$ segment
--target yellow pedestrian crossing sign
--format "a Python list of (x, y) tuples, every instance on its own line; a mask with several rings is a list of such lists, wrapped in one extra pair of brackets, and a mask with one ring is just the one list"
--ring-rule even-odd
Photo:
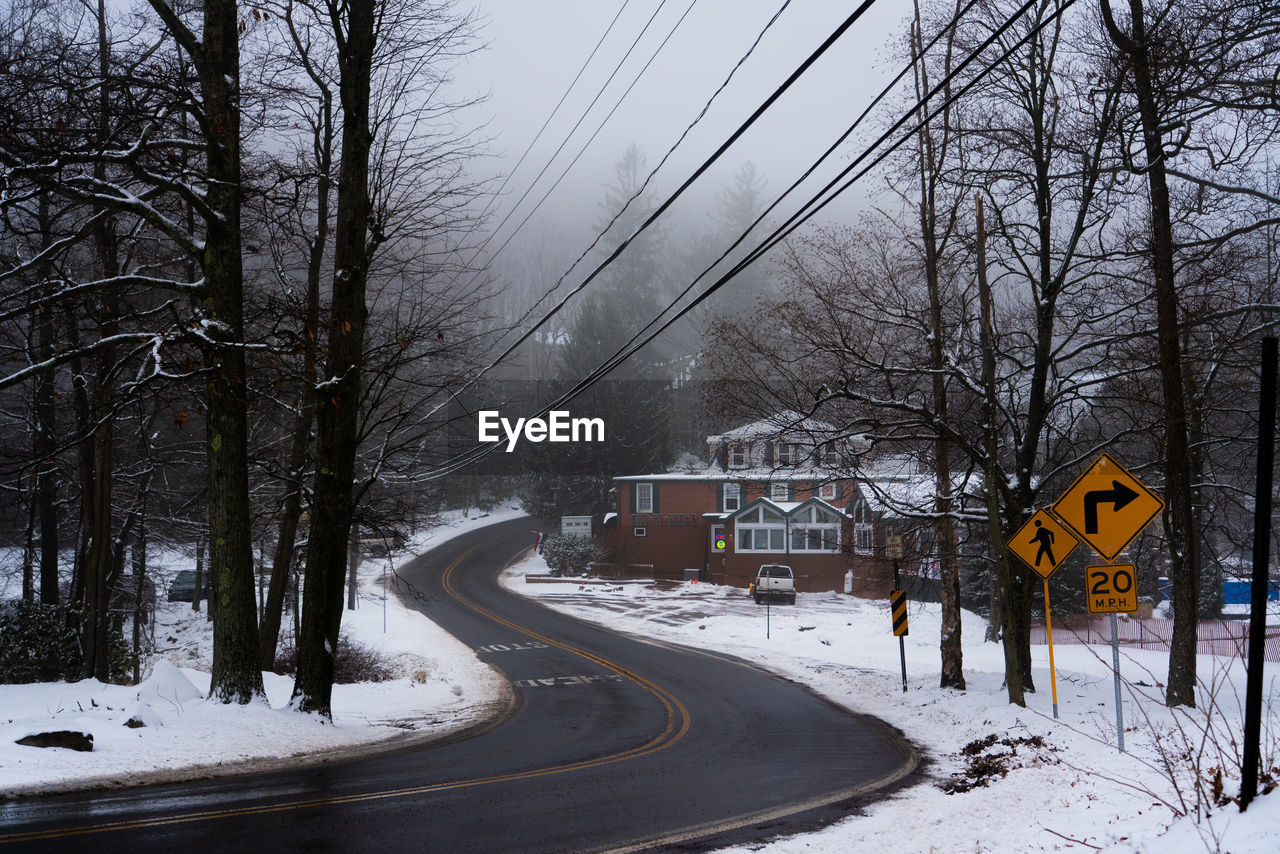
[(1049, 578), (1080, 543), (1077, 537), (1044, 509), (1038, 509), (1019, 529), (1006, 545), (1010, 551), (1045, 579)]
[(1164, 503), (1108, 454), (1102, 454), (1052, 505), (1052, 513), (1107, 561), (1114, 560), (1164, 507)]

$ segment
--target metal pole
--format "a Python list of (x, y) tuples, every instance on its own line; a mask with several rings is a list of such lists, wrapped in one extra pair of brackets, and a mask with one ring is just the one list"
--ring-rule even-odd
[(1121, 686), (1119, 665), (1117, 617), (1114, 613), (1110, 615), (1111, 636), (1113, 659), (1113, 667), (1118, 747), (1120, 752), (1125, 752)]
[[(900, 651), (900, 659), (903, 691), (905, 694), (908, 690), (907, 679), (907, 674), (905, 658), (905, 645), (903, 636), (899, 634), (898, 638)], [(893, 562), (894, 578), (894, 590), (902, 590), (900, 580), (898, 559), (894, 558)]]
[(1252, 582), (1243, 749), (1242, 750), (1240, 810), (1244, 812), (1257, 793), (1257, 783), (1260, 766), (1261, 707), (1263, 683), (1264, 652), (1272, 498), (1277, 372), (1277, 338), (1268, 336), (1263, 339), (1260, 398)]
[(1058, 700), (1056, 685), (1056, 672), (1054, 660), (1052, 625), (1050, 613), (1050, 604), (1048, 578), (1043, 576), (1046, 624), (1051, 675), (1053, 714), (1055, 719), (1059, 719)]

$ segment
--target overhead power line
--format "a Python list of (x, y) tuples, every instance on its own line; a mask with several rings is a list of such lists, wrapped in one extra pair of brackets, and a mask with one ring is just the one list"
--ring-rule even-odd
[[(746, 256), (687, 305), (651, 333), (642, 337), (643, 329), (603, 364), (541, 412), (568, 402), (611, 371), (776, 246), (850, 188), (929, 123), (936, 115), (959, 99), (1046, 26), (1062, 15), (1076, 0), (1067, 0), (999, 56), (927, 114), (903, 135), (868, 162), (872, 153), (916, 114), (984, 51), (1009, 29), (1037, 0), (1028, 0), (938, 84), (921, 98), (870, 146)], [(767, 215), (767, 210), (746, 231), (741, 237), (695, 279), (695, 283), (726, 258)], [(676, 306), (674, 301), (659, 313), (659, 318)]]
[[(598, 52), (629, 4), (630, 0), (624, 0), (618, 11), (610, 22), (590, 53), (541, 126), (520, 156), (515, 164), (503, 179), (480, 214), (480, 219), (487, 215), (495, 201), (500, 197), (512, 178), (516, 174), (576, 86), (583, 74)], [(473, 263), (485, 250), (496, 231), (506, 222), (505, 217), (499, 225), (477, 249), (469, 263)]]
[[(513, 204), (507, 213), (489, 235), (476, 250), (469, 261), (467, 266), (471, 266), (476, 260), (485, 250), (497, 234), (506, 224), (537, 185), (567, 145), (582, 124), (608, 88), (642, 39), (667, 3), (667, 0), (662, 0), (646, 22), (644, 26), (623, 55), (618, 61), (609, 75), (604, 82), (598, 89), (596, 93), (590, 102), (578, 118), (572, 127), (564, 137), (550, 157), (529, 185), (521, 195), (514, 205)], [(524, 225), (523, 221), (512, 234), (512, 238), (517, 231)], [(503, 249), (510, 242), (511, 236), (507, 240), (502, 246)], [(579, 76), (583, 73), (580, 69)], [(611, 30), (613, 25), (611, 22), (610, 28)], [(608, 30), (604, 35), (608, 36)], [(554, 191), (556, 184), (552, 188)], [(495, 257), (499, 253), (494, 253)], [(538, 203), (540, 207), (542, 202)], [(591, 54), (594, 56), (595, 51)], [(585, 70), (586, 63), (583, 67)], [(619, 15), (622, 13), (620, 9)], [(551, 120), (549, 116), (548, 122)], [(531, 142), (530, 148), (533, 146)], [(615, 16), (615, 21), (618, 19)], [(539, 130), (539, 135), (542, 133)], [(559, 180), (556, 183), (558, 186)], [(535, 206), (535, 211), (538, 209)], [(526, 222), (529, 217), (526, 217)], [(599, 45), (596, 46), (598, 50)], [(588, 62), (591, 61), (589, 57)], [(575, 76), (575, 83), (577, 79)], [(565, 93), (567, 97), (568, 92)], [(556, 106), (558, 110), (559, 105)], [(501, 247), (498, 251), (500, 253)], [(602, 42), (604, 37), (601, 38)], [(506, 182), (503, 183), (504, 187)], [(686, 11), (686, 15), (689, 13)], [(563, 102), (563, 98), (560, 100)], [(536, 137), (534, 141), (536, 142)]]
[[(733, 133), (713, 154), (709, 157), (628, 237), (607, 257), (596, 266), (588, 276), (547, 312), (528, 330), (521, 335), (460, 389), (459, 394), (503, 361), (556, 315), (572, 297), (584, 289), (610, 264), (615, 260), (646, 230), (681, 197), (688, 188), (720, 159), (723, 155), (837, 40), (877, 1), (864, 0), (801, 64)], [(549, 291), (554, 292), (567, 276), (567, 271)], [(440, 407), (435, 407), (424, 417), (429, 417)]]
[[(558, 290), (561, 284), (598, 245), (632, 205), (640, 198), (658, 173), (695, 127), (700, 123), (719, 96), (728, 86), (736, 74), (752, 55), (764, 37), (790, 5), (791, 0), (784, 1), (700, 110), (639, 186), (551, 287), (544, 292), (525, 312), (514, 325), (518, 327)], [(489, 370), (507, 356), (562, 307), (565, 302), (583, 288), (585, 283), (569, 294), (520, 340), (511, 346), (484, 371)], [(569, 168), (581, 157), (581, 150)], [(528, 216), (521, 225), (528, 221)]]
[[(930, 101), (1023, 15), (1038, 0), (1028, 0), (939, 83), (922, 97), (870, 146), (784, 223), (777, 228), (745, 257), (672, 317), (640, 340), (644, 329), (572, 388), (538, 411), (538, 416), (565, 404), (597, 382), (667, 328), (709, 297), (841, 195), (930, 122), (936, 115), (959, 99), (1034, 36), (1074, 5), (1075, 0), (1067, 0), (943, 102), (925, 115), (914, 126), (862, 168), (858, 169), (878, 147), (910, 120), (911, 116), (921, 113)], [(427, 476), (439, 477), (469, 465), (494, 451), (497, 445), (485, 445), (447, 461)], [(767, 210), (744, 231), (743, 235), (694, 280), (694, 285), (726, 258), (767, 215)], [(675, 306), (674, 301), (661, 311), (647, 329)], [(677, 301), (689, 292), (687, 288)], [(781, 197), (770, 208), (776, 207)], [(795, 189), (797, 182), (787, 192)]]
[[(493, 254), (490, 260), (497, 257), (504, 250), (559, 186), (595, 140), (655, 60), (696, 5), (697, 0), (692, 0), (687, 8), (649, 58), (588, 139), (584, 142), (575, 155), (549, 188), (543, 194), (535, 205), (525, 216)], [(592, 243), (590, 247), (577, 259), (551, 289), (534, 303), (516, 323), (517, 327), (555, 290), (564, 279), (591, 250), (607, 232), (612, 223), (611, 222)], [(631, 203), (629, 199), (623, 210)], [(619, 217), (615, 216), (614, 221)]]

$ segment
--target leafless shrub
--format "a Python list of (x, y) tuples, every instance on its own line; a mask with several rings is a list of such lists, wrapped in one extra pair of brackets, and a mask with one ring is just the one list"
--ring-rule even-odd
[[(377, 650), (343, 633), (339, 638), (334, 664), (334, 683), (339, 684), (350, 684), (362, 682), (384, 682), (396, 678), (393, 665)], [(281, 648), (275, 660), (273, 671), (283, 675), (295, 675), (297, 666), (297, 650), (292, 640), (288, 640)]]

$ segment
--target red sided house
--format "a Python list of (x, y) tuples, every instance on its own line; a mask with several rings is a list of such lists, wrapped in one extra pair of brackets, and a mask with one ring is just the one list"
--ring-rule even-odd
[(799, 591), (843, 590), (848, 572), (852, 572), (854, 593), (885, 596), (892, 574), (892, 563), (884, 558), (885, 513), (857, 480), (848, 477), (849, 442), (821, 439), (837, 434), (833, 427), (786, 411), (708, 439), (707, 464), (688, 465), (680, 472), (616, 477), (617, 511), (605, 517), (605, 536), (613, 557), (594, 565), (597, 571), (683, 580), (686, 570), (696, 569), (704, 581), (746, 587), (762, 563), (783, 563), (793, 567)]

